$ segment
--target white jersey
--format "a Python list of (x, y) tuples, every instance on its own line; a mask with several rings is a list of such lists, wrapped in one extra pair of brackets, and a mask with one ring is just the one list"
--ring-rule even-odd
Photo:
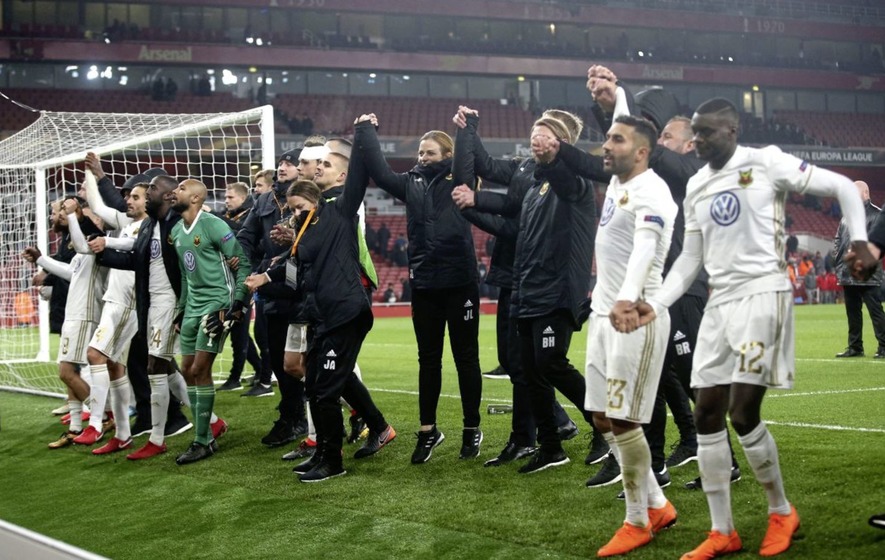
[(160, 224), (158, 220), (154, 225), (150, 245), (149, 288), (151, 306), (164, 306), (175, 307), (177, 304), (177, 299), (166, 270), (162, 255), (162, 243), (165, 241), (160, 239)]
[(670, 246), (678, 208), (665, 181), (649, 169), (622, 184), (617, 176), (613, 176), (607, 190), (595, 242), (595, 252), (597, 271), (597, 282), (592, 295), (592, 309), (594, 313), (608, 316), (626, 277), (628, 262), (633, 251), (635, 231), (642, 229), (650, 229), (660, 232), (651, 269), (642, 290), (641, 297), (645, 300), (661, 288), (663, 267)]
[(710, 277), (709, 283), (712, 291), (708, 307), (759, 293), (791, 290), (785, 263), (785, 202), (789, 191), (804, 193), (815, 166), (771, 146), (760, 149), (738, 146), (734, 154), (721, 170), (713, 170), (706, 164), (689, 180), (684, 204), (686, 235), (699, 231), (703, 241), (703, 263)]
[(102, 296), (104, 292), (107, 278), (107, 269), (97, 264), (95, 255), (78, 253), (73, 258), (70, 264), (72, 274), (65, 311), (65, 321), (86, 321), (98, 323), (100, 319), (102, 304)]
[[(135, 287), (135, 271), (118, 269), (110, 269), (108, 276), (108, 286), (102, 301), (115, 303), (128, 308), (133, 308), (135, 305), (134, 293)], [(140, 220), (129, 224), (120, 228), (120, 234), (119, 239), (133, 239), (137, 236), (142, 221)]]

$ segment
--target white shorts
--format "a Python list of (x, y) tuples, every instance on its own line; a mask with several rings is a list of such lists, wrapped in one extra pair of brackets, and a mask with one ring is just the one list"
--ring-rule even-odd
[(585, 372), (586, 384), (585, 409), (592, 412), (605, 412), (607, 417), (638, 423), (646, 423), (650, 421), (665, 357), (670, 328), (670, 315), (666, 313), (648, 325), (628, 334), (619, 333), (612, 326), (608, 316), (591, 315), (588, 328)]
[(286, 343), (285, 348), (285, 352), (302, 353), (307, 353), (307, 325), (295, 323), (288, 326)]
[(87, 365), (87, 348), (97, 324), (91, 321), (72, 320), (70, 321), (64, 321), (61, 332), (59, 344), (58, 357), (58, 362), (68, 362), (83, 365)]
[(792, 388), (794, 375), (794, 324), (791, 292), (784, 291), (757, 294), (707, 309), (701, 322), (693, 362), (691, 384), (692, 388), (700, 388), (740, 383), (787, 389)]
[(89, 343), (89, 347), (99, 351), (110, 360), (125, 365), (126, 360), (131, 342), (137, 332), (138, 327), (135, 309), (111, 302), (106, 302), (103, 307), (100, 321)]
[(177, 346), (178, 338), (173, 325), (176, 310), (175, 306), (159, 306), (151, 305), (148, 310), (148, 351), (149, 355), (168, 361), (173, 359), (178, 352)]

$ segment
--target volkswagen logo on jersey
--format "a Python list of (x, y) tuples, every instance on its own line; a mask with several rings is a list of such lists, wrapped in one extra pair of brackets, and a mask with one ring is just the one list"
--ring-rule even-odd
[(737, 196), (731, 192), (724, 192), (717, 195), (713, 200), (710, 207), (711, 218), (719, 225), (724, 226), (729, 226), (737, 220), (740, 214), (740, 202)]
[(186, 270), (190, 272), (194, 271), (196, 267), (196, 258), (194, 254), (191, 250), (186, 250), (183, 257)]
[(160, 243), (158, 239), (152, 239), (150, 245), (150, 255), (153, 260), (159, 257), (161, 252)]
[(605, 226), (609, 222), (612, 217), (615, 210), (615, 205), (613, 199), (607, 197), (605, 200), (600, 219), (600, 226)]

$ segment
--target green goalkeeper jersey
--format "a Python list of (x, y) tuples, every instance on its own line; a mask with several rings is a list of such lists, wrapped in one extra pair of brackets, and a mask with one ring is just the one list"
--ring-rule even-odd
[[(183, 219), (176, 224), (171, 233), (182, 273), (181, 295), (179, 299), (179, 310), (184, 310), (186, 317), (202, 316), (231, 306), (235, 299), (248, 303), (249, 293), (244, 283), (249, 273), (249, 262), (233, 231), (223, 220), (212, 214), (200, 211), (192, 224), (188, 227)], [(239, 257), (239, 266), (235, 273), (227, 263), (233, 257)]]

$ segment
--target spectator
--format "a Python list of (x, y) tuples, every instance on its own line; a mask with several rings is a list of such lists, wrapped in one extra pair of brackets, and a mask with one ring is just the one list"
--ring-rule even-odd
[(790, 232), (786, 241), (786, 259), (789, 260), (791, 256), (796, 254), (798, 250), (798, 238), (791, 232)]
[(309, 136), (313, 134), (314, 124), (311, 118), (306, 112), (302, 114), (301, 124), (302, 134)]
[(401, 285), (401, 289), (400, 302), (411, 302), (411, 285), (407, 278), (402, 278), (400, 281)]
[(493, 253), (496, 241), (495, 236), (488, 236), (485, 247), (486, 256), (491, 258)]
[(164, 88), (164, 100), (169, 101), (174, 101), (178, 90), (177, 84), (171, 77), (167, 77), (165, 81)]
[(367, 220), (365, 227), (365, 239), (367, 247), (371, 252), (378, 254), (378, 244), (377, 233)]
[(819, 292), (816, 273), (813, 264), (806, 272), (803, 280), (807, 299), (807, 303), (812, 304), (820, 303), (819, 298)]
[(392, 260), (395, 266), (404, 267), (408, 266), (408, 242), (402, 233), (400, 233), (394, 243)]
[(823, 257), (820, 251), (816, 251), (815, 255), (812, 262), (816, 273), (819, 274), (823, 273), (825, 270), (825, 262)]
[(397, 300), (396, 295), (394, 291), (392, 283), (388, 283), (387, 289), (385, 291), (383, 295), (383, 301), (386, 303), (395, 303)]
[(377, 232), (377, 253), (384, 258), (388, 257), (389, 242), (391, 234), (385, 223), (382, 222)]
[(477, 260), (477, 267), (479, 278), (479, 287), (480, 297), (488, 297), (488, 286), (485, 282), (486, 278), (488, 274), (488, 268), (482, 260)]

